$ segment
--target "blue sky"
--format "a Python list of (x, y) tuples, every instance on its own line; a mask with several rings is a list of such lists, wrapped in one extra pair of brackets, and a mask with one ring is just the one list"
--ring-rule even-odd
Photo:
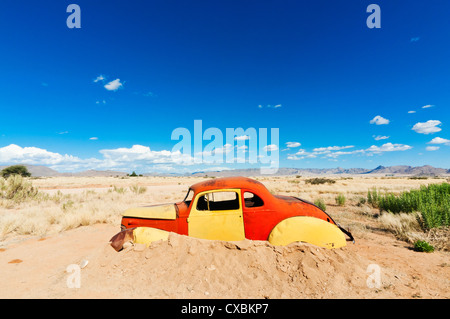
[[(139, 1), (22, 1), (4, 0), (0, 5), (0, 107), (2, 118), (0, 125), (0, 165), (20, 163), (45, 165), (61, 171), (76, 171), (93, 168), (145, 172), (185, 172), (203, 169), (257, 167), (249, 164), (187, 165), (176, 160), (172, 150), (177, 141), (171, 140), (172, 131), (180, 126), (194, 131), (194, 120), (202, 120), (203, 129), (214, 127), (225, 132), (226, 128), (279, 128), (279, 140), (276, 147), (279, 154), (279, 166), (304, 168), (353, 167), (373, 168), (379, 165), (428, 165), (450, 168), (450, 45), (449, 2), (444, 0), (418, 1), (284, 1), (228, 0), (183, 1), (179, 0)], [(73, 2), (81, 7), (81, 29), (68, 29), (66, 7)], [(381, 28), (371, 29), (366, 26), (367, 5), (377, 3), (381, 10)]]

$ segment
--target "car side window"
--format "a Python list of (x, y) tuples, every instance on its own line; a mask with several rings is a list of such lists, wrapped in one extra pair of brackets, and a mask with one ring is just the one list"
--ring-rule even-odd
[(262, 199), (260, 197), (253, 193), (249, 192), (245, 192), (244, 195), (244, 199), (245, 207), (249, 208), (260, 207), (264, 205), (264, 203)]
[(215, 192), (207, 193), (199, 197), (197, 203), (197, 210), (202, 211), (215, 211), (232, 210), (236, 210), (240, 208), (238, 194), (234, 191), (221, 191), (219, 192)]

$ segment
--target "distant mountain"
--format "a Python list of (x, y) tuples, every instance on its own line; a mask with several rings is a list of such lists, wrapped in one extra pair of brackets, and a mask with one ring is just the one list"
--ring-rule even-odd
[(84, 171), (76, 173), (72, 173), (71, 177), (72, 176), (92, 177), (107, 177), (111, 176), (115, 177), (119, 176), (119, 177), (128, 175), (127, 174), (127, 173), (116, 171), (107, 170), (103, 171), (93, 170), (86, 170), (88, 171)]
[(450, 170), (440, 168), (436, 168), (428, 165), (416, 167), (402, 165), (400, 166), (392, 166), (388, 167), (380, 166), (366, 173), (367, 174), (391, 174), (404, 175), (427, 176), (435, 176), (449, 174)]
[[(106, 170), (107, 171), (89, 170), (73, 173), (62, 173), (45, 166), (37, 165), (24, 165), (28, 170), (31, 173), (32, 177), (45, 177), (68, 176), (90, 177), (121, 176), (125, 176), (128, 174), (123, 172)], [(5, 168), (9, 166), (0, 166), (0, 171)]]
[[(450, 175), (450, 169), (437, 168), (427, 165), (415, 167), (403, 165), (397, 166), (379, 166), (374, 169), (353, 168), (345, 169), (340, 167), (323, 169), (315, 168), (304, 169), (300, 168), (279, 168), (275, 175), (280, 176), (292, 176), (299, 175), (303, 176), (326, 175), (358, 175), (362, 174), (385, 175), (430, 176)], [(118, 171), (107, 170), (103, 171), (95, 170), (88, 170), (80, 172), (70, 173), (62, 173), (45, 166), (29, 165), (25, 165), (33, 177), (77, 176), (82, 177), (102, 177), (117, 176), (121, 177), (127, 175), (127, 173)], [(152, 173), (142, 174), (145, 176), (211, 176), (217, 177), (238, 176), (261, 176), (260, 169), (236, 169), (234, 170), (208, 171), (201, 171), (190, 174), (160, 174)], [(0, 166), (1, 170), (9, 166)]]
[[(450, 174), (450, 169), (437, 168), (427, 165), (418, 167), (404, 166), (392, 166), (388, 167), (380, 166), (374, 169), (353, 168), (347, 169), (342, 168), (314, 169), (286, 168), (280, 168), (275, 175), (279, 176), (292, 175), (310, 176), (311, 175), (350, 175), (369, 174), (392, 175), (428, 176), (433, 176), (446, 175)], [(259, 169), (237, 169), (235, 170), (212, 171), (198, 172), (191, 174), (194, 176), (213, 176), (217, 177), (236, 176), (259, 176), (261, 174)]]
[[(357, 168), (348, 169), (339, 168), (321, 169), (311, 169), (289, 168), (279, 168), (275, 175), (281, 176), (290, 175), (305, 175), (346, 174), (362, 174), (371, 170), (367, 169)], [(261, 175), (260, 169), (237, 169), (233, 170), (211, 171), (199, 172), (193, 173), (192, 176), (204, 176), (204, 175), (220, 177), (233, 176), (256, 176)]]

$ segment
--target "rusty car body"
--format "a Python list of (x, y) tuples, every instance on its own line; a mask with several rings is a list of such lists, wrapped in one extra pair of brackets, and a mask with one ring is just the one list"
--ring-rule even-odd
[(275, 245), (286, 245), (296, 241), (309, 243), (326, 248), (338, 248), (346, 245), (346, 234), (350, 240), (354, 240), (350, 232), (341, 227), (324, 211), (315, 205), (305, 200), (290, 196), (274, 195), (261, 183), (253, 179), (242, 177), (227, 177), (213, 179), (195, 184), (190, 187), (184, 200), (176, 203), (133, 208), (126, 210), (123, 214), (121, 224), (122, 231), (111, 239), (111, 244), (116, 250), (120, 250), (124, 242), (129, 239), (137, 243), (149, 244), (154, 240), (167, 239), (170, 232), (193, 237), (214, 240), (237, 241), (245, 239), (256, 240), (266, 240)]

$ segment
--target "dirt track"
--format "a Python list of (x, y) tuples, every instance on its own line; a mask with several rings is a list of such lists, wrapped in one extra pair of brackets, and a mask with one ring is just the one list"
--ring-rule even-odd
[[(450, 260), (448, 252), (419, 253), (407, 248), (407, 243), (395, 240), (391, 235), (371, 233), (342, 249), (328, 250), (304, 244), (293, 244), (286, 247), (274, 247), (265, 242), (244, 241), (235, 243), (202, 240), (171, 234), (169, 241), (153, 243), (148, 249), (138, 245), (117, 253), (108, 244), (109, 238), (117, 232), (117, 227), (109, 225), (95, 225), (75, 229), (47, 237), (11, 238), (0, 251), (0, 272), (3, 278), (0, 298), (450, 298)], [(68, 266), (72, 264), (81, 265), (86, 259), (88, 263), (80, 272), (80, 288), (70, 288), (72, 271)], [(367, 283), (377, 285), (370, 276), (376, 268), (368, 268), (371, 263), (379, 266), (381, 283), (378, 287), (369, 288)]]

